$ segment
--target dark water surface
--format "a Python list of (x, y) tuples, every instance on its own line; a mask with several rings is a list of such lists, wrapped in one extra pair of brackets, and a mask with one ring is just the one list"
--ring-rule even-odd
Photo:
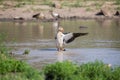
[[(60, 21), (59, 24), (60, 25), (64, 27), (65, 32), (86, 32), (90, 33), (86, 36), (80, 37), (71, 43), (66, 45), (66, 50), (68, 51), (62, 52), (57, 52), (55, 46), (55, 42), (54, 38), (56, 31), (56, 30), (58, 23), (57, 21), (53, 22), (0, 22), (0, 31), (1, 33), (5, 33), (7, 36), (7, 37), (6, 41), (8, 46), (16, 49), (15, 53), (17, 58), (20, 59), (28, 61), (29, 63), (37, 68), (39, 68), (45, 65), (45, 64), (52, 63), (58, 61), (66, 60), (70, 60), (79, 64), (84, 63), (91, 61), (100, 60), (104, 62), (105, 63), (115, 65), (120, 65), (120, 20), (66, 20), (64, 21)], [(29, 49), (30, 50), (30, 54), (28, 55), (22, 55), (25, 49)]]

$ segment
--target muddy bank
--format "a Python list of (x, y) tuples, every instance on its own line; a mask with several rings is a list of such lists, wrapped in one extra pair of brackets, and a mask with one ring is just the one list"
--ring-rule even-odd
[[(27, 20), (25, 21), (31, 20), (35, 21), (39, 19), (32, 18), (34, 17), (32, 16), (38, 13), (42, 13), (45, 17), (45, 19), (40, 19), (38, 20), (47, 21), (51, 21), (55, 20), (52, 16), (49, 11), (52, 10), (60, 15), (60, 19), (120, 19), (120, 14), (119, 10), (116, 10), (116, 5), (113, 5), (113, 2), (108, 2), (104, 3), (102, 6), (98, 6), (94, 5), (99, 3), (97, 2), (98, 3), (92, 2), (87, 2), (89, 3), (83, 2), (84, 6), (80, 7), (71, 7), (65, 6), (61, 8), (53, 7), (52, 7), (48, 5), (26, 5), (19, 7), (13, 7), (13, 6), (11, 7), (12, 3), (11, 5), (7, 5), (7, 8), (6, 5), (0, 5), (0, 20), (3, 21), (9, 20), (7, 21), (14, 20)], [(118, 11), (118, 15), (114, 15), (116, 14), (116, 11)], [(96, 15), (100, 13), (103, 13), (99, 15)], [(95, 8), (98, 7), (100, 8)]]

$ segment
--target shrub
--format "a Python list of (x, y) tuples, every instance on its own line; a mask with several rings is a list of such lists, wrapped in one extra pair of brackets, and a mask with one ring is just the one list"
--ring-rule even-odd
[[(113, 80), (120, 80), (120, 67), (115, 67), (112, 73), (112, 76)], [(111, 78), (111, 80), (112, 80), (112, 79)]]
[(26, 70), (28, 66), (28, 65), (21, 61), (20, 61), (13, 59), (5, 59), (7, 60), (2, 60), (0, 63), (0, 74), (5, 74), (11, 72), (22, 72)]
[(30, 50), (29, 49), (25, 49), (23, 54), (29, 54), (30, 52)]
[(104, 63), (100, 61), (91, 62), (84, 64), (79, 65), (81, 66), (77, 66), (77, 65), (67, 61), (65, 61), (61, 63), (60, 62), (54, 63), (56, 64), (51, 64), (45, 67), (44, 72), (45, 76), (45, 80), (120, 80), (120, 67), (116, 67), (114, 68), (110, 67), (106, 64), (104, 64)]
[(54, 64), (49, 65), (45, 67), (44, 72), (45, 76), (45, 80), (66, 80), (64, 79), (69, 80), (70, 80), (71, 76), (74, 75), (75, 71), (76, 73), (77, 68), (78, 67), (70, 62), (66, 61), (62, 63), (61, 62), (57, 62)]
[(43, 78), (42, 73), (41, 73), (38, 71), (32, 68), (30, 68), (26, 70), (23, 74), (23, 77), (24, 75), (27, 79), (32, 80), (43, 80)]
[(4, 54), (0, 54), (0, 74), (1, 80), (10, 80), (8, 79), (15, 80), (43, 80), (43, 78), (42, 74), (41, 74), (39, 73), (41, 72), (37, 71), (24, 62), (22, 61), (17, 60), (6, 56)]
[[(14, 59), (14, 58), (9, 56), (8, 54), (9, 50), (3, 43), (4, 40), (3, 39), (4, 36), (0, 34), (0, 80), (43, 80), (43, 76), (41, 76), (41, 74), (37, 71), (31, 67), (26, 63), (22, 61)], [(27, 53), (29, 52), (27, 51), (26, 51)]]
[(109, 79), (111, 76), (111, 67), (107, 67), (109, 66), (103, 63), (104, 62), (97, 61), (95, 62), (90, 62), (86, 64), (82, 64), (78, 69), (77, 73), (80, 77), (81, 75), (81, 78), (86, 78), (90, 80), (100, 80), (98, 79), (105, 80), (111, 80)]

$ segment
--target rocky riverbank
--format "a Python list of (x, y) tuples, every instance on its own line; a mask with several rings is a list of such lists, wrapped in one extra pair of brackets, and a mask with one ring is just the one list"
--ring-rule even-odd
[[(20, 6), (15, 6), (16, 3), (6, 2), (7, 3), (2, 3), (2, 5), (0, 5), (0, 20), (37, 20), (32, 17), (32, 16), (36, 14), (40, 13), (44, 14), (45, 18), (46, 19), (39, 19), (45, 21), (50, 21), (55, 19), (51, 16), (51, 15), (49, 11), (52, 10), (60, 15), (61, 19), (94, 19), (98, 18), (107, 19), (120, 19), (120, 13), (119, 9), (115, 9), (120, 7), (116, 5), (114, 5), (114, 2), (103, 2), (100, 4), (99, 2), (95, 2), (91, 1), (89, 2), (83, 2), (84, 6), (78, 7), (77, 7), (61, 6), (59, 2), (56, 3), (59, 3), (59, 5), (60, 6), (56, 6), (42, 5), (35, 5), (27, 4)], [(54, 3), (56, 4), (53, 5), (58, 5), (58, 4)]]

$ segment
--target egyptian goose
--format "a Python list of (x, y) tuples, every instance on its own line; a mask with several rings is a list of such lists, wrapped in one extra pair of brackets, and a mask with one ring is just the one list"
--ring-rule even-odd
[(65, 49), (64, 50), (64, 45), (73, 41), (74, 39), (75, 41), (75, 38), (89, 34), (87, 33), (71, 33), (63, 34), (64, 29), (61, 27), (59, 27), (58, 30), (58, 32), (55, 39), (56, 39), (56, 46), (58, 51), (64, 51)]

